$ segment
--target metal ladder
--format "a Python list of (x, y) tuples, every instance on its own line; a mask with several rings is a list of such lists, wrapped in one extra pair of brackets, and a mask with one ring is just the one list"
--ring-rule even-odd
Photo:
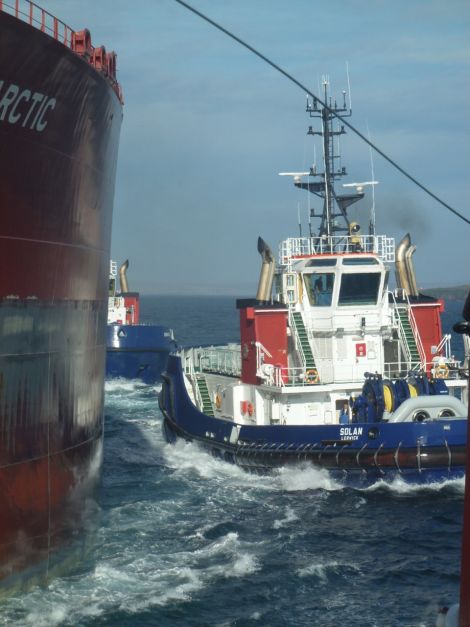
[(206, 378), (202, 375), (196, 375), (195, 379), (197, 387), (199, 399), (202, 405), (202, 409), (203, 413), (210, 416), (214, 416), (214, 410), (207, 385)]
[(401, 307), (396, 304), (395, 309), (396, 318), (398, 323), (400, 336), (405, 346), (408, 359), (410, 363), (410, 368), (413, 370), (419, 369), (422, 365), (422, 361), (416, 338), (411, 325), (409, 317), (410, 307)]
[(303, 320), (301, 312), (292, 311), (291, 317), (300, 349), (306, 370), (316, 368), (315, 360), (313, 355), (305, 326)]

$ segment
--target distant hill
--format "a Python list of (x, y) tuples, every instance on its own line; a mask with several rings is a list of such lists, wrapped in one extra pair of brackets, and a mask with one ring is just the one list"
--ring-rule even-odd
[(419, 290), (424, 294), (430, 295), (436, 298), (443, 298), (447, 300), (465, 300), (470, 290), (470, 285), (463, 285), (461, 286), (448, 287), (421, 289), (423, 290)]

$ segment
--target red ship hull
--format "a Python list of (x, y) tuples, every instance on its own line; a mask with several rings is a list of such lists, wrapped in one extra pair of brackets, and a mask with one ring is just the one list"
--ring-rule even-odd
[(0, 449), (0, 592), (23, 570), (41, 565), (46, 576), (53, 551), (81, 525), (86, 502), (99, 476), (103, 433), (103, 389), (106, 347), (107, 290), (113, 198), (122, 106), (108, 79), (84, 59), (52, 37), (0, 10)]

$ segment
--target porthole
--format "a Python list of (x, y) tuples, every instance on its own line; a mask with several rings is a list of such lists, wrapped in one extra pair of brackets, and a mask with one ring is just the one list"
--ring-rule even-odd
[(449, 417), (453, 417), (456, 415), (453, 410), (449, 409), (444, 409), (439, 412), (438, 417), (441, 418)]
[(422, 422), (429, 419), (430, 417), (429, 412), (422, 410), (421, 410), (414, 412), (412, 420), (416, 422)]

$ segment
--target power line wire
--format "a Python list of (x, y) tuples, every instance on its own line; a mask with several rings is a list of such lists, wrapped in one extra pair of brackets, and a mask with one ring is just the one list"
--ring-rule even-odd
[(339, 119), (346, 126), (401, 173), (412, 182), (436, 201), (462, 220), (470, 225), (470, 220), (449, 205), (411, 175), (407, 172), (358, 130), (350, 123), (338, 114), (293, 76), (253, 47), (231, 32), (210, 18), (182, 0), (174, 0), (179, 4), (195, 14), (225, 34), (250, 51), (276, 70), (314, 99), (330, 113)]

